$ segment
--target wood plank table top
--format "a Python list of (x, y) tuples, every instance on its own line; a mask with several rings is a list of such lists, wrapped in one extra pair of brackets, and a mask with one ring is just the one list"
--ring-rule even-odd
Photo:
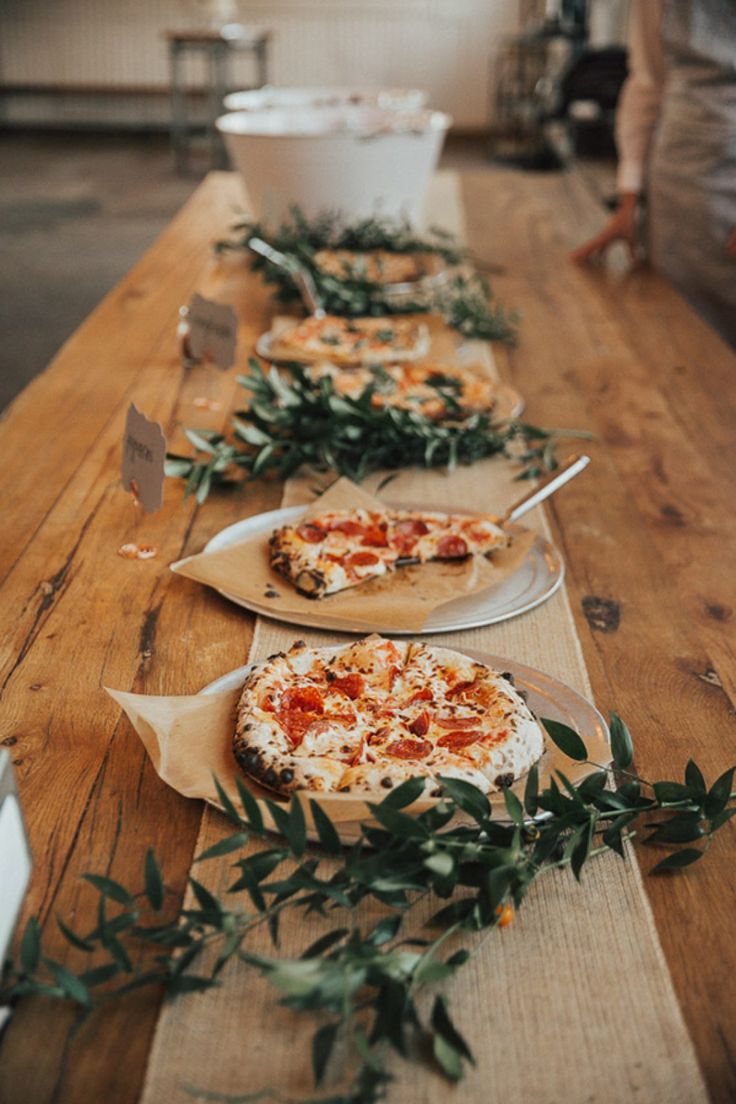
[[(267, 292), (236, 257), (214, 264), (210, 244), (226, 233), (241, 196), (232, 174), (212, 174), (140, 262), (68, 341), (48, 370), (20, 395), (0, 425), (4, 505), (0, 544), (0, 606), (6, 631), (0, 654), (0, 746), (11, 748), (36, 864), (26, 910), (41, 915), (49, 954), (64, 962), (67, 950), (55, 917), (71, 918), (77, 930), (93, 926), (96, 894), (78, 878), (85, 871), (107, 872), (125, 884), (138, 881), (147, 847), (153, 844), (166, 870), (173, 911), (182, 900), (203, 809), (166, 788), (156, 776), (136, 736), (102, 686), (160, 694), (192, 691), (244, 660), (253, 620), (215, 595), (164, 570), (167, 563), (200, 549), (213, 534), (244, 515), (242, 493), (217, 493), (201, 509), (182, 499), (181, 485), (168, 480), (163, 509), (141, 522), (119, 484), (120, 441), (129, 402), (161, 421), (172, 449), (182, 445), (182, 425), (224, 427), (239, 397), (235, 370), (181, 369), (175, 333), (178, 308), (197, 290), (235, 304), (241, 317), (240, 349), (248, 351), (274, 311)], [(532, 175), (500, 170), (461, 177), (469, 241), (479, 263), (500, 268), (493, 289), (521, 314), (519, 347), (495, 352), (502, 374), (526, 396), (529, 422), (592, 430), (594, 464), (549, 507), (555, 540), (564, 554), (576, 620), (598, 707), (621, 713), (634, 733), (642, 776), (677, 777), (691, 754), (711, 779), (736, 760), (736, 610), (734, 456), (736, 440), (736, 357), (665, 282), (648, 270), (629, 274), (575, 267), (567, 252), (600, 224), (600, 210), (575, 174)], [(713, 1101), (724, 1104), (736, 1097), (736, 897), (732, 825), (724, 830), (706, 860), (683, 878), (644, 879), (664, 953)], [(160, 1007), (160, 994), (144, 990), (123, 999), (73, 1033), (73, 1011), (38, 999), (22, 1003), (0, 1044), (0, 1102), (133, 1104), (138, 1099)], [(255, 484), (247, 492), (247, 513), (278, 506), (280, 487)], [(137, 539), (158, 547), (157, 559), (133, 563), (116, 556), (120, 544)], [(204, 412), (193, 401), (203, 395), (221, 406)], [(644, 871), (658, 857), (639, 851)]]

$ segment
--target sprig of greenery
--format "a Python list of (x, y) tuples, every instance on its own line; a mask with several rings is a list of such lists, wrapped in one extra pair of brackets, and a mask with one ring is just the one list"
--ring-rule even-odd
[[(216, 252), (247, 250), (250, 237), (260, 237), (310, 271), (325, 309), (330, 313), (351, 317), (384, 315), (436, 311), (443, 314), (448, 324), (468, 338), (500, 341), (511, 344), (515, 342), (517, 317), (495, 299), (487, 280), (462, 270), (454, 272), (448, 283), (432, 292), (422, 292), (415, 302), (387, 294), (383, 285), (369, 279), (358, 266), (340, 275), (323, 271), (315, 262), (315, 254), (322, 249), (344, 249), (358, 252), (380, 250), (394, 253), (425, 254), (438, 257), (448, 266), (456, 266), (468, 260), (467, 250), (450, 233), (439, 228), (432, 228), (421, 236), (416, 234), (408, 221), (375, 216), (347, 224), (338, 214), (327, 212), (310, 221), (298, 207), (292, 207), (290, 218), (273, 232), (260, 223), (244, 220), (235, 224), (232, 231), (236, 237), (215, 243)], [(301, 303), (300, 291), (289, 273), (261, 255), (252, 254), (251, 265), (274, 290), (277, 301), (286, 304)]]
[[(405, 811), (423, 792), (424, 779), (410, 779), (370, 808), (375, 823), (363, 826), (360, 841), (344, 851), (331, 818), (311, 799), (310, 803), (321, 850), (307, 855), (307, 829), (300, 797), (287, 805), (265, 801), (283, 839), (275, 840), (265, 829), (261, 808), (239, 778), (240, 810), (217, 782), (220, 802), (237, 829), (196, 858), (197, 864), (241, 852), (232, 864), (233, 880), (225, 897), (217, 897), (193, 876), (189, 880), (192, 902), (171, 920), (162, 920), (166, 889), (153, 851), (146, 853), (141, 889), (132, 892), (106, 875), (84, 875), (98, 894), (97, 923), (82, 934), (58, 920), (60, 931), (77, 953), (94, 956), (95, 964), (76, 973), (43, 952), (39, 920), (28, 920), (17, 959), (8, 963), (0, 992), (0, 1004), (34, 993), (74, 1001), (84, 1017), (96, 1006), (141, 986), (160, 985), (172, 997), (217, 986), (224, 966), (233, 959), (265, 976), (289, 1009), (317, 1014), (320, 1022), (311, 1041), (315, 1085), (323, 1082), (338, 1038), (351, 1045), (358, 1070), (346, 1091), (323, 1099), (324, 1104), (370, 1104), (385, 1099), (391, 1080), (387, 1051), (407, 1059), (430, 1054), (437, 1069), (453, 1082), (460, 1079), (473, 1055), (451, 1017), (444, 994), (436, 993), (428, 1012), (422, 995), (448, 981), (485, 942), (478, 935), (509, 924), (536, 878), (568, 865), (578, 881), (588, 860), (610, 849), (625, 858), (625, 844), (644, 822), (646, 842), (669, 850), (652, 873), (676, 873), (704, 857), (714, 835), (736, 814), (732, 767), (709, 786), (694, 761), (687, 763), (683, 781), (644, 782), (632, 769), (633, 745), (625, 723), (615, 714), (610, 721), (614, 767), (599, 766), (577, 786), (559, 771), (541, 792), (536, 767), (529, 772), (522, 801), (508, 789), (502, 796), (505, 823), (493, 818), (489, 799), (470, 783), (444, 777), (442, 799), (416, 817)], [(323, 918), (326, 930), (296, 958), (256, 952), (247, 944), (252, 933), (265, 927), (277, 952), (280, 916), (289, 909)], [(570, 759), (587, 762), (584, 740), (564, 723), (545, 720), (548, 735)], [(428, 898), (438, 905), (431, 918), (436, 937), (416, 936), (411, 911)], [(273, 1089), (232, 1097), (191, 1088), (196, 1097), (224, 1102), (285, 1098)], [(381, 904), (384, 914), (365, 923), (358, 907), (368, 899)], [(254, 839), (263, 842), (263, 848), (241, 853)], [(136, 947), (145, 949), (141, 965), (134, 965)]]
[[(213, 485), (231, 481), (239, 468), (252, 479), (272, 475), (285, 480), (303, 466), (344, 475), (358, 482), (375, 470), (395, 470), (413, 466), (450, 469), (501, 453), (512, 456), (514, 444), (527, 443), (516, 457), (524, 464), (518, 478), (529, 478), (556, 467), (555, 446), (562, 437), (590, 436), (582, 431), (550, 430), (516, 421), (494, 423), (490, 414), (475, 414), (461, 420), (436, 420), (414, 410), (373, 406), (372, 396), (382, 388), (379, 375), (357, 398), (337, 395), (329, 377), (313, 382), (298, 365), (290, 365), (291, 379), (287, 379), (274, 368), (264, 371), (255, 359), (249, 360), (250, 374), (238, 378), (249, 394), (248, 407), (234, 414), (232, 438), (216, 431), (187, 429), (186, 436), (200, 454), (188, 457), (173, 453), (167, 454), (166, 475), (186, 479), (185, 494), (195, 494), (199, 502), (205, 501)], [(441, 392), (449, 412), (453, 407), (452, 388), (442, 386)]]

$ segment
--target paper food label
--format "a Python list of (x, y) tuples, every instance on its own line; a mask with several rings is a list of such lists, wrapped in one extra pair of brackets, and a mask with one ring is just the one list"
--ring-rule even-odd
[(187, 342), (189, 354), (196, 360), (201, 360), (207, 357), (224, 370), (235, 364), (237, 333), (237, 320), (235, 312), (231, 306), (208, 300), (196, 293), (191, 299), (187, 321), (189, 326)]
[(160, 508), (163, 498), (164, 466), (166, 449), (166, 441), (160, 424), (147, 418), (131, 403), (128, 410), (123, 440), (122, 481), (124, 489), (133, 493), (146, 513), (151, 513)]

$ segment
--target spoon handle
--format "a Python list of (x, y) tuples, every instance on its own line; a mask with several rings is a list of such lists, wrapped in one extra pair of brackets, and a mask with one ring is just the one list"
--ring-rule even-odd
[(510, 507), (501, 519), (503, 523), (510, 523), (515, 521), (547, 498), (582, 471), (590, 463), (590, 457), (586, 455), (573, 455), (566, 460), (563, 465), (544, 479), (533, 489)]
[(297, 285), (304, 301), (312, 315), (318, 318), (325, 318), (325, 311), (313, 278), (310, 272), (295, 259), (287, 256), (274, 248), (262, 239), (255, 237), (251, 237), (248, 242), (249, 249), (263, 256), (275, 265), (289, 272)]

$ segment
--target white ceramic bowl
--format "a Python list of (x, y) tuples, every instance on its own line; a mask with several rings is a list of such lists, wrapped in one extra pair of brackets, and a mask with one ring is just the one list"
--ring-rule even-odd
[(232, 162), (242, 177), (254, 216), (268, 224), (277, 224), (287, 218), (290, 206), (297, 204), (309, 219), (327, 210), (340, 212), (348, 221), (377, 214), (416, 221), (451, 118), (444, 113), (431, 111), (397, 112), (379, 108), (346, 106), (315, 109), (279, 108), (226, 114), (217, 120), (218, 130), (223, 134)]
[(275, 108), (298, 108), (302, 107), (321, 108), (347, 106), (370, 106), (399, 111), (417, 111), (425, 107), (429, 96), (425, 90), (393, 88), (374, 89), (338, 86), (310, 87), (279, 87), (265, 86), (258, 89), (235, 92), (225, 96), (223, 103), (227, 111), (256, 111)]

